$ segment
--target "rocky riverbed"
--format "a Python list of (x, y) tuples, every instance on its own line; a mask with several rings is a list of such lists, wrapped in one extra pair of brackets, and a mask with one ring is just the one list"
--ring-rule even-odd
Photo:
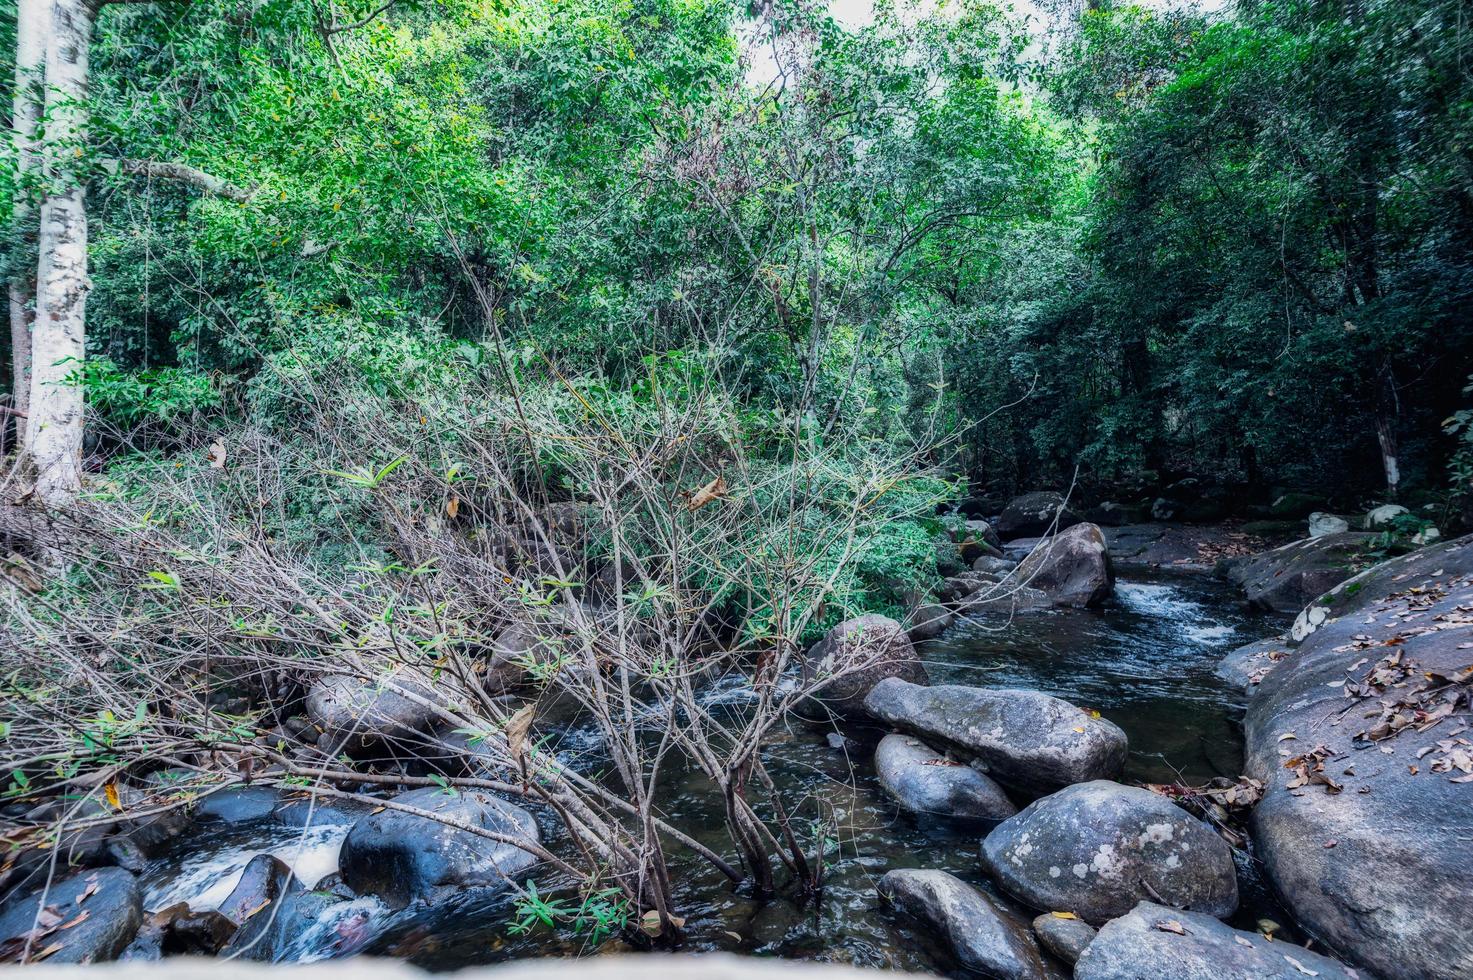
[[(813, 900), (752, 898), (734, 892), (704, 864), (676, 857), (686, 950), (754, 953), (934, 972), (961, 970), (1001, 977), (1336, 976), (1469, 976), (1473, 955), (1463, 928), (1473, 857), (1465, 815), (1473, 794), (1467, 689), (1473, 652), (1473, 545), (1466, 539), (1434, 545), (1382, 565), (1341, 531), (1254, 555), (1259, 542), (1235, 528), (1040, 526), (1037, 500), (1011, 506), (1013, 531), (1045, 532), (1020, 545), (976, 519), (950, 543), (957, 565), (932, 601), (919, 597), (907, 623), (873, 617), (840, 626), (804, 660), (816, 672), (857, 644), (885, 642), (885, 661), (826, 695), (826, 723), (795, 723), (763, 751), (783, 790), (821, 803), (833, 817), (823, 892)], [(457, 829), (458, 823), (555, 847), (556, 823), (487, 794), (448, 794), (433, 788), (342, 801), (247, 787), (207, 793), (183, 827), (156, 828), (169, 841), (152, 859), (99, 846), (87, 864), (127, 863), (61, 875), (45, 895), (13, 896), (0, 913), (0, 933), (55, 947), (52, 959), (140, 959), (191, 951), (295, 963), (363, 952), (398, 956), (436, 969), (590, 950), (583, 939), (511, 932), (512, 899), (498, 881), (529, 875), (552, 888), (527, 851)], [(683, 772), (669, 819), (715, 846), (721, 840), (720, 802), (699, 774)], [(335, 689), (322, 710), (335, 718), (354, 706), (391, 727), (415, 724), (392, 704)], [(752, 692), (739, 683), (716, 684), (705, 693), (709, 711), (740, 713)], [(597, 757), (594, 730), (573, 723), (559, 735), (564, 752)], [(1145, 541), (1154, 558), (1121, 574), (1111, 543)], [(449, 826), (400, 811), (401, 804), (447, 811)]]

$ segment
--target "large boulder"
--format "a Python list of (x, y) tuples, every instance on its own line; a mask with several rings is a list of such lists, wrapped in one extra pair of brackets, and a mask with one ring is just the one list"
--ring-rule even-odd
[(1297, 612), (1336, 586), (1365, 568), (1372, 560), (1366, 556), (1372, 536), (1362, 532), (1345, 532), (1301, 540), (1255, 555), (1228, 559), (1220, 563), (1219, 571), (1244, 590), (1249, 605), (1256, 608), (1285, 612)]
[(894, 620), (878, 614), (868, 614), (847, 620), (830, 630), (825, 637), (804, 654), (802, 665), (805, 680), (824, 682), (813, 698), (829, 710), (842, 715), (861, 714), (865, 697), (876, 684), (887, 678), (897, 678), (922, 685), (928, 682), (926, 671), (904, 628)]
[(1044, 793), (1076, 782), (1120, 776), (1127, 754), (1126, 735), (1114, 724), (1058, 698), (1029, 690), (987, 689), (950, 685), (927, 687), (891, 677), (875, 685), (863, 704), (870, 715), (936, 745), (946, 745), (973, 759), (994, 779), (1029, 793)]
[(1386, 976), (1473, 977), (1473, 930), (1469, 929), (1469, 896), (1473, 894), (1473, 777), (1473, 741), (1464, 729), (1471, 724), (1469, 667), (1473, 662), (1473, 537), (1463, 537), (1386, 562), (1332, 589), (1316, 611), (1323, 619), (1293, 652), (1293, 668), (1268, 672), (1250, 704), (1245, 721), (1248, 774), (1265, 782), (1265, 794), (1252, 816), (1255, 843), (1268, 875), (1303, 928), (1350, 959)]
[(461, 827), (468, 827), (537, 845), (541, 837), (535, 820), (529, 812), (481, 791), (462, 791), (453, 795), (435, 787), (406, 792), (393, 798), (394, 803), (435, 814), (435, 818), (391, 808), (361, 818), (345, 838), (339, 855), (343, 881), (358, 894), (375, 894), (392, 907), (401, 908), (416, 902), (432, 902), (469, 888), (500, 888), (511, 878), (531, 868), (539, 860), (527, 850), (507, 841), (495, 840)]
[(966, 820), (995, 823), (1016, 813), (1017, 809), (994, 781), (973, 767), (953, 760), (910, 736), (891, 733), (881, 740), (875, 752), (875, 767), (881, 787), (905, 809), (915, 813)]
[(1096, 925), (1126, 913), (1140, 901), (1154, 898), (1181, 908), (1223, 917), (1232, 913), (1238, 904), (1237, 877), (1230, 847), (1208, 826), (1159, 794), (1101, 779), (1069, 787), (1037, 801), (993, 830), (982, 843), (983, 864), (1005, 892), (1042, 911), (1069, 911)]
[(328, 750), (356, 754), (389, 745), (417, 743), (435, 722), (436, 714), (416, 697), (431, 701), (434, 694), (421, 684), (406, 678), (395, 677), (376, 683), (345, 675), (330, 675), (318, 679), (309, 690), (306, 705), (311, 722), (323, 733), (318, 745)]
[(1046, 593), (1052, 606), (1081, 607), (1097, 604), (1110, 596), (1114, 579), (1104, 535), (1096, 525), (1081, 522), (1050, 538), (1019, 565), (1014, 575), (1015, 581)]
[(1027, 928), (1013, 919), (980, 890), (943, 871), (915, 869), (900, 869), (887, 872), (876, 886), (880, 895), (902, 912), (924, 922), (934, 930), (964, 968), (998, 980), (1041, 980), (1047, 976), (1039, 950)]
[(1075, 965), (1074, 980), (1305, 980), (1311, 976), (1323, 980), (1353, 980), (1357, 975), (1335, 961), (1306, 949), (1254, 933), (1234, 929), (1208, 915), (1188, 912), (1144, 901), (1127, 914), (1106, 924), (1086, 947)]
[(1237, 648), (1225, 655), (1214, 670), (1216, 675), (1248, 694), (1253, 693), (1272, 669), (1289, 656), (1290, 650), (1288, 633), (1247, 644)]
[(1370, 510), (1366, 515), (1364, 522), (1365, 529), (1374, 530), (1389, 525), (1397, 518), (1411, 513), (1406, 507), (1395, 504), (1384, 504)]
[(116, 959), (134, 938), (143, 922), (142, 895), (134, 876), (118, 867), (78, 871), (22, 898), (9, 900), (0, 911), (0, 960), (12, 951), (17, 958), (30, 937), (30, 957), (52, 963), (90, 963)]
[(1039, 491), (1022, 495), (1010, 501), (992, 526), (1003, 541), (1020, 538), (1041, 536), (1052, 531), (1065, 529), (1081, 521), (1081, 517), (1068, 508), (1065, 498), (1054, 491)]

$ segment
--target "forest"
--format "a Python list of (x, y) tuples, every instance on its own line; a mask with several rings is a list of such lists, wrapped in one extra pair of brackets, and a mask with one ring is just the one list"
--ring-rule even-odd
[(0, 186), (9, 324), (0, 411), (0, 963), (213, 958), (295, 963), (366, 953), (434, 970), (601, 952), (730, 952), (957, 976), (1166, 978), (1189, 959), (1207, 976), (1454, 977), (1473, 975), (1473, 844), (1457, 823), (1473, 795), (1473, 442), (1473, 8), (1458, 0), (0, 0), (0, 78), (10, 91)]

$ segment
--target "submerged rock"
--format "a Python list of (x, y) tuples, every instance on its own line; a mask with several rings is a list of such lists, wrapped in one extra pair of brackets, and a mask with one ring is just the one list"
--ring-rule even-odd
[(1068, 965), (1073, 966), (1098, 932), (1095, 928), (1071, 913), (1061, 913), (1049, 912), (1037, 917), (1032, 924), (1035, 933), (1042, 947)]
[(1109, 597), (1113, 589), (1114, 577), (1104, 536), (1098, 526), (1081, 522), (1050, 538), (1019, 565), (1014, 575), (1016, 582), (1043, 591), (1053, 606), (1082, 607), (1096, 604)]
[(288, 895), (302, 890), (302, 885), (295, 877), (290, 867), (274, 855), (262, 853), (253, 857), (242, 872), (239, 881), (228, 897), (220, 904), (218, 911), (238, 926), (246, 924), (248, 920), (255, 920), (263, 911)]
[(989, 775), (1003, 783), (1031, 792), (1046, 792), (1077, 782), (1118, 776), (1123, 769), (1127, 751), (1126, 735), (1114, 724), (1058, 698), (1034, 691), (978, 688), (950, 685), (923, 687), (894, 677), (878, 682), (864, 702), (870, 715), (936, 744), (944, 744), (976, 759)]
[(1160, 795), (1102, 779), (1069, 787), (1037, 801), (993, 830), (982, 843), (983, 864), (1004, 890), (1035, 909), (1072, 912), (1094, 925), (1124, 914), (1141, 901), (1155, 898), (1179, 907), (1218, 916), (1231, 915), (1238, 903), (1236, 871), (1229, 846), (1209, 827)]
[(1473, 723), (1466, 669), (1472, 664), (1473, 537), (1464, 537), (1386, 562), (1331, 590), (1325, 598), (1326, 617), (1293, 652), (1293, 668), (1269, 672), (1250, 703), (1245, 721), (1248, 774), (1265, 782), (1265, 794), (1252, 813), (1255, 848), (1269, 877), (1303, 928), (1353, 961), (1385, 976), (1473, 977), (1473, 930), (1469, 929), (1469, 896), (1473, 894), (1473, 834), (1468, 830), (1473, 803), (1473, 770), (1473, 737), (1464, 729)]
[[(358, 894), (376, 894), (392, 907), (401, 908), (416, 902), (430, 902), (467, 888), (497, 888), (538, 862), (526, 849), (402, 810), (388, 809), (362, 817), (354, 826), (342, 844), (340, 863), (343, 880)], [(541, 838), (532, 814), (499, 798), (477, 791), (463, 791), (453, 796), (435, 787), (398, 794), (392, 802), (435, 813), (444, 818), (536, 845)]]
[(386, 745), (417, 742), (437, 718), (430, 707), (394, 689), (399, 687), (429, 701), (434, 695), (422, 685), (407, 678), (393, 678), (379, 684), (344, 675), (331, 675), (319, 679), (312, 685), (306, 701), (309, 717), (323, 734), (326, 750), (356, 753)]
[(1062, 530), (1080, 522), (1081, 518), (1069, 508), (1063, 495), (1050, 491), (1037, 491), (1019, 496), (1009, 502), (993, 526), (1002, 540), (1039, 536), (1054, 530)]
[(894, 620), (878, 614), (868, 614), (847, 620), (830, 630), (822, 640), (804, 654), (802, 665), (805, 680), (820, 680), (834, 678), (813, 696), (813, 700), (841, 715), (862, 713), (865, 697), (876, 684), (887, 678), (900, 678), (913, 683), (925, 684), (928, 680), (924, 667), (904, 629)]
[(1047, 975), (1037, 946), (1027, 929), (1013, 920), (984, 893), (950, 874), (937, 870), (902, 869), (887, 872), (876, 887), (879, 893), (899, 910), (926, 923), (934, 929), (962, 966), (985, 976), (1007, 980), (1041, 980)]
[(139, 932), (143, 919), (141, 892), (134, 876), (118, 867), (79, 871), (21, 899), (8, 901), (0, 913), (0, 947), (23, 946), (28, 933), (31, 937), (32, 958), (54, 946), (59, 947), (43, 957), (48, 964), (98, 962), (116, 959)]
[(1298, 946), (1266, 938), (1260, 934), (1233, 929), (1213, 917), (1142, 901), (1129, 913), (1106, 924), (1080, 956), (1075, 966), (1075, 980), (1303, 980), (1314, 976), (1322, 980), (1352, 980), (1356, 975), (1336, 961)]
[(1220, 572), (1231, 581), (1243, 588), (1250, 606), (1273, 611), (1297, 612), (1364, 568), (1372, 561), (1366, 555), (1372, 535), (1361, 532), (1345, 532), (1297, 541), (1257, 555), (1224, 560), (1219, 567)]
[(882, 739), (875, 753), (875, 767), (881, 785), (904, 809), (916, 813), (975, 821), (999, 821), (1016, 813), (1017, 809), (994, 781), (976, 769), (949, 759), (911, 736), (892, 734)]

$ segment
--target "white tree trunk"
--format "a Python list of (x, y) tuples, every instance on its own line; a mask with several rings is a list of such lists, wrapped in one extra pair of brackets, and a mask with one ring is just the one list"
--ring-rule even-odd
[(88, 114), (86, 102), (88, 61), (94, 14), (87, 0), (54, 0), (46, 58), (45, 135), (43, 149), (45, 185), (40, 207), (36, 315), (32, 330), (32, 373), (27, 446), (36, 477), (36, 497), (48, 507), (63, 507), (73, 502), (80, 487), (83, 422), (83, 393), (79, 382), (85, 355), (84, 307), (90, 287), (87, 264), (87, 233), (82, 162)]
[[(17, 7), (17, 37), (12, 122), (12, 143), (16, 157), (16, 193), (13, 206), (14, 252), (8, 291), (12, 353), (12, 387), (14, 408), (26, 412), (30, 393), (31, 323), (35, 295), (34, 204), (31, 185), (40, 168), (40, 157), (34, 142), (42, 110), (45, 58), (53, 0), (19, 0)], [(24, 442), (25, 419), (17, 416), (16, 424), (19, 441)]]

